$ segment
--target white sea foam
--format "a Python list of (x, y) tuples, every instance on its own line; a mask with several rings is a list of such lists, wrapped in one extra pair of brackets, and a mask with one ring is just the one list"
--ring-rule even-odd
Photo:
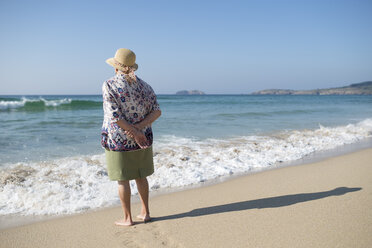
[[(224, 140), (218, 139), (208, 139), (200, 140), (171, 136), (163, 136), (154, 143), (154, 153), (155, 173), (149, 177), (149, 184), (151, 190), (195, 184), (222, 176), (262, 169), (277, 165), (280, 161), (284, 162), (299, 159), (313, 152), (330, 149), (345, 144), (353, 143), (368, 137), (372, 137), (372, 119), (367, 119), (358, 123), (335, 127), (325, 127), (321, 125), (317, 130), (306, 130), (284, 131), (268, 136), (248, 136)], [(106, 173), (104, 154), (90, 156), (71, 157), (50, 161), (31, 163), (21, 163), (8, 165), (0, 170), (0, 215), (16, 214), (30, 215), (75, 213), (90, 209), (118, 204), (116, 183), (109, 181)], [(132, 193), (137, 194), (136, 187), (132, 187)], [(135, 186), (132, 180), (130, 185)]]
[(7, 109), (23, 107), (25, 104), (27, 100), (24, 98), (23, 97), (21, 101), (0, 101), (0, 110), (4, 110)]
[(40, 98), (40, 100), (44, 102), (45, 106), (54, 106), (52, 107), (60, 106), (62, 104), (67, 104), (71, 103), (72, 100), (67, 98), (55, 100), (45, 100), (44, 98)]
[(0, 110), (14, 109), (17, 108), (23, 107), (25, 106), (27, 102), (43, 102), (45, 106), (51, 106), (56, 107), (61, 105), (62, 104), (67, 104), (71, 103), (72, 99), (68, 99), (68, 98), (52, 100), (47, 100), (41, 97), (37, 99), (29, 99), (25, 97), (23, 97), (18, 101), (3, 101), (5, 100), (0, 101)]

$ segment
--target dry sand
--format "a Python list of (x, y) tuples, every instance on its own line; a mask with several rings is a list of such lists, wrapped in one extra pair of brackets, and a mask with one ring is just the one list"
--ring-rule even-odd
[[(114, 208), (46, 221), (0, 231), (0, 247), (169, 247), (354, 247), (372, 247), (372, 148), (359, 151), (309, 164), (281, 168), (236, 178), (218, 184), (152, 197), (150, 205), (154, 221), (146, 224), (139, 223), (131, 227), (116, 227), (112, 222), (121, 217), (121, 208)], [(139, 204), (133, 204), (132, 210), (134, 217), (139, 211)]]

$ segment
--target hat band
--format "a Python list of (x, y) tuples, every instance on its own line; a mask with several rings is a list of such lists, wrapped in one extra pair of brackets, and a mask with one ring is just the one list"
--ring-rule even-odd
[(118, 65), (122, 67), (128, 66), (129, 68), (130, 66), (123, 64), (115, 60), (114, 64), (115, 62), (115, 65)]

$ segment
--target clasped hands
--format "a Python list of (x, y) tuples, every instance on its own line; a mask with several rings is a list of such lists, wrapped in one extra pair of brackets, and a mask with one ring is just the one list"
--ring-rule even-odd
[(143, 149), (144, 148), (146, 148), (150, 146), (150, 144), (146, 137), (139, 127), (135, 125), (131, 125), (131, 128), (127, 130), (125, 130), (125, 134), (134, 139), (137, 144)]

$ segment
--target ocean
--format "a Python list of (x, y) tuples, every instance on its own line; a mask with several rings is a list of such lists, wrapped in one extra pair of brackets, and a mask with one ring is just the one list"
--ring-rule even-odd
[[(264, 169), (277, 167), (284, 163), (299, 160), (312, 154), (359, 142), (372, 137), (372, 96), (340, 95), (285, 95), (281, 96), (265, 95), (203, 95), (199, 96), (157, 95), (162, 112), (161, 117), (153, 124), (154, 138), (153, 149), (154, 153), (155, 173), (148, 178), (151, 191), (157, 191), (180, 188), (191, 185), (198, 185), (218, 178), (251, 173)], [(71, 214), (119, 204), (116, 183), (109, 181), (105, 167), (104, 151), (100, 144), (100, 132), (103, 115), (101, 95), (39, 95), (37, 96), (0, 96), (0, 216), (19, 215), (23, 216)], [(132, 181), (132, 194), (138, 194)]]

